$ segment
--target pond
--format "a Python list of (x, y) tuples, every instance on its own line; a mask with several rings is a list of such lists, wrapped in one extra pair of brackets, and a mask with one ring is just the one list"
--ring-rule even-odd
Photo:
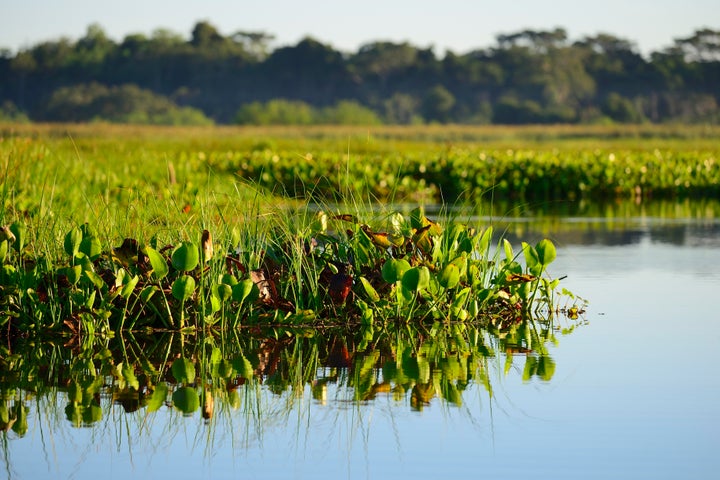
[[(160, 475), (164, 478), (393, 478), (426, 477), (471, 478), (717, 478), (715, 452), (720, 439), (720, 377), (714, 367), (720, 345), (720, 328), (714, 303), (720, 293), (720, 220), (694, 211), (656, 217), (651, 210), (631, 210), (620, 215), (595, 214), (591, 216), (543, 214), (507, 219), (508, 238), (535, 241), (547, 235), (558, 244), (558, 257), (550, 270), (553, 277), (565, 277), (564, 286), (591, 302), (577, 321), (560, 316), (550, 325), (539, 320), (514, 333), (527, 336), (543, 354), (520, 348), (505, 333), (488, 335), (477, 329), (448, 327), (447, 332), (419, 332), (401, 328), (383, 333), (300, 332), (293, 342), (281, 333), (250, 332), (239, 340), (215, 338), (191, 341), (172, 338), (155, 343), (147, 339), (128, 339), (121, 347), (173, 365), (176, 380), (181, 367), (207, 369), (208, 386), (178, 387), (171, 393), (176, 405), (199, 403), (186, 414), (166, 401), (171, 395), (123, 396), (135, 381), (142, 392), (143, 378), (128, 374), (118, 362), (97, 373), (91, 370), (102, 362), (102, 351), (95, 350), (92, 364), (61, 359), (53, 372), (43, 368), (24, 374), (21, 382), (8, 372), (0, 373), (4, 408), (0, 466), (8, 478), (121, 478)], [(217, 391), (209, 385), (229, 369), (262, 372), (263, 381), (241, 381)], [(227, 362), (178, 364), (174, 360), (190, 350), (233, 359)], [(28, 344), (26, 358), (36, 355), (52, 356), (66, 346)], [(200, 397), (182, 396), (188, 390), (200, 391)], [(236, 345), (231, 355), (223, 350), (226, 344)]]

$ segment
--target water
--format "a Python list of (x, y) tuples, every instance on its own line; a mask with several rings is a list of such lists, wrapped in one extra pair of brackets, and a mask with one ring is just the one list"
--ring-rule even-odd
[[(462, 394), (459, 406), (435, 395), (422, 409), (413, 408), (410, 391), (398, 395), (380, 390), (357, 402), (346, 370), (317, 367), (318, 378), (340, 376), (326, 383), (306, 381), (301, 391), (283, 387), (276, 395), (268, 385), (237, 389), (241, 407), (234, 409), (218, 398), (212, 422), (204, 422), (198, 411), (187, 417), (167, 406), (150, 415), (145, 407), (128, 414), (107, 395), (99, 398), (103, 417), (88, 427), (74, 428), (64, 415), (68, 394), (63, 390), (55, 396), (22, 392), (28, 409), (27, 432), (21, 437), (11, 431), (3, 438), (1, 468), (8, 478), (116, 478), (160, 476), (164, 478), (478, 478), (719, 478), (715, 451), (720, 443), (720, 377), (715, 368), (720, 345), (720, 327), (716, 307), (720, 292), (720, 225), (712, 219), (663, 219), (645, 217), (614, 220), (565, 218), (550, 229), (525, 221), (514, 224), (508, 233), (532, 240), (549, 234), (559, 245), (558, 258), (551, 268), (552, 276), (568, 276), (563, 285), (591, 301), (580, 325), (569, 335), (558, 335), (558, 344), (547, 347), (556, 367), (551, 380), (523, 379), (524, 356), (518, 353), (506, 374), (504, 354), (486, 359), (485, 370), (492, 389), (492, 397), (476, 375)], [(383, 372), (370, 372), (380, 379)]]

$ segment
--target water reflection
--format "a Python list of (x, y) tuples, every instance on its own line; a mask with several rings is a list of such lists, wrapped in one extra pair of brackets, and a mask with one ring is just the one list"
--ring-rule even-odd
[(582, 245), (611, 246), (633, 245), (646, 241), (681, 246), (701, 246), (720, 247), (720, 201), (713, 199), (687, 199), (680, 201), (622, 201), (586, 203), (582, 202), (562, 202), (514, 205), (499, 203), (491, 205), (484, 204), (477, 206), (471, 213), (464, 208), (454, 209), (451, 213), (474, 223), (495, 225), (498, 232), (503, 233), (513, 243), (524, 241), (533, 242), (549, 236), (560, 246)]
[[(178, 334), (142, 337), (127, 336), (103, 340), (74, 338), (67, 342), (19, 343), (4, 349), (0, 362), (0, 424), (4, 442), (23, 439), (34, 422), (56, 429), (59, 423), (75, 428), (98, 426), (127, 417), (150, 424), (161, 411), (168, 410), (212, 424), (220, 412), (236, 412), (270, 425), (277, 423), (275, 417), (289, 410), (307, 394), (319, 405), (371, 403), (383, 395), (398, 405), (418, 412), (435, 401), (457, 406), (463, 405), (463, 393), (472, 385), (482, 388), (490, 398), (494, 389), (490, 379), (498, 377), (496, 369), (519, 372), (524, 380), (551, 381), (556, 365), (546, 346), (557, 342), (557, 336), (571, 332), (582, 320), (560, 315), (548, 319), (524, 318), (488, 320), (486, 325), (444, 324), (413, 326), (405, 323), (378, 328), (369, 325), (351, 330), (336, 328), (323, 330), (255, 329), (233, 332), (230, 336), (210, 335), (189, 338)], [(284, 399), (283, 409), (270, 408), (272, 397)]]

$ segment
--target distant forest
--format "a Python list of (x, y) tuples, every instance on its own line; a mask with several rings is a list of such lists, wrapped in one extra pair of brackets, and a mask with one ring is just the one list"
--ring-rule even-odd
[(365, 124), (463, 123), (474, 124), (685, 122), (690, 123), (720, 123), (720, 30), (700, 29), (686, 38), (675, 39), (671, 47), (643, 57), (632, 41), (604, 33), (571, 41), (563, 28), (546, 31), (528, 30), (497, 36), (495, 45), (461, 54), (446, 51), (441, 57), (431, 48), (421, 48), (407, 43), (371, 42), (348, 54), (308, 37), (294, 45), (271, 49), (273, 36), (263, 32), (238, 32), (224, 36), (209, 22), (197, 22), (189, 39), (168, 30), (157, 30), (151, 35), (131, 34), (118, 43), (107, 36), (102, 27), (94, 23), (79, 40), (60, 39), (41, 43), (19, 51), (0, 50), (0, 121), (77, 122), (98, 121), (151, 124), (311, 124), (316, 123)]

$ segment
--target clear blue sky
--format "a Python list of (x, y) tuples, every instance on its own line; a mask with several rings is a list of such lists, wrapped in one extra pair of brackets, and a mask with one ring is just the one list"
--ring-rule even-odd
[(111, 38), (119, 42), (128, 33), (151, 34), (156, 28), (167, 28), (188, 38), (197, 20), (207, 20), (226, 36), (239, 30), (264, 31), (276, 35), (275, 46), (294, 44), (303, 37), (309, 35), (342, 51), (354, 51), (364, 43), (377, 40), (408, 41), (419, 47), (435, 46), (437, 54), (442, 55), (447, 48), (459, 53), (494, 45), (497, 33), (512, 33), (526, 28), (539, 29), (566, 28), (572, 40), (600, 32), (609, 33), (634, 42), (643, 54), (672, 45), (673, 38), (690, 36), (699, 27), (720, 28), (720, 0), (493, 0), (355, 0), (350, 2), (338, 0), (182, 0), (168, 1), (134, 0), (0, 0), (0, 48), (18, 49), (63, 36), (75, 39), (82, 37), (91, 23), (99, 23)]

